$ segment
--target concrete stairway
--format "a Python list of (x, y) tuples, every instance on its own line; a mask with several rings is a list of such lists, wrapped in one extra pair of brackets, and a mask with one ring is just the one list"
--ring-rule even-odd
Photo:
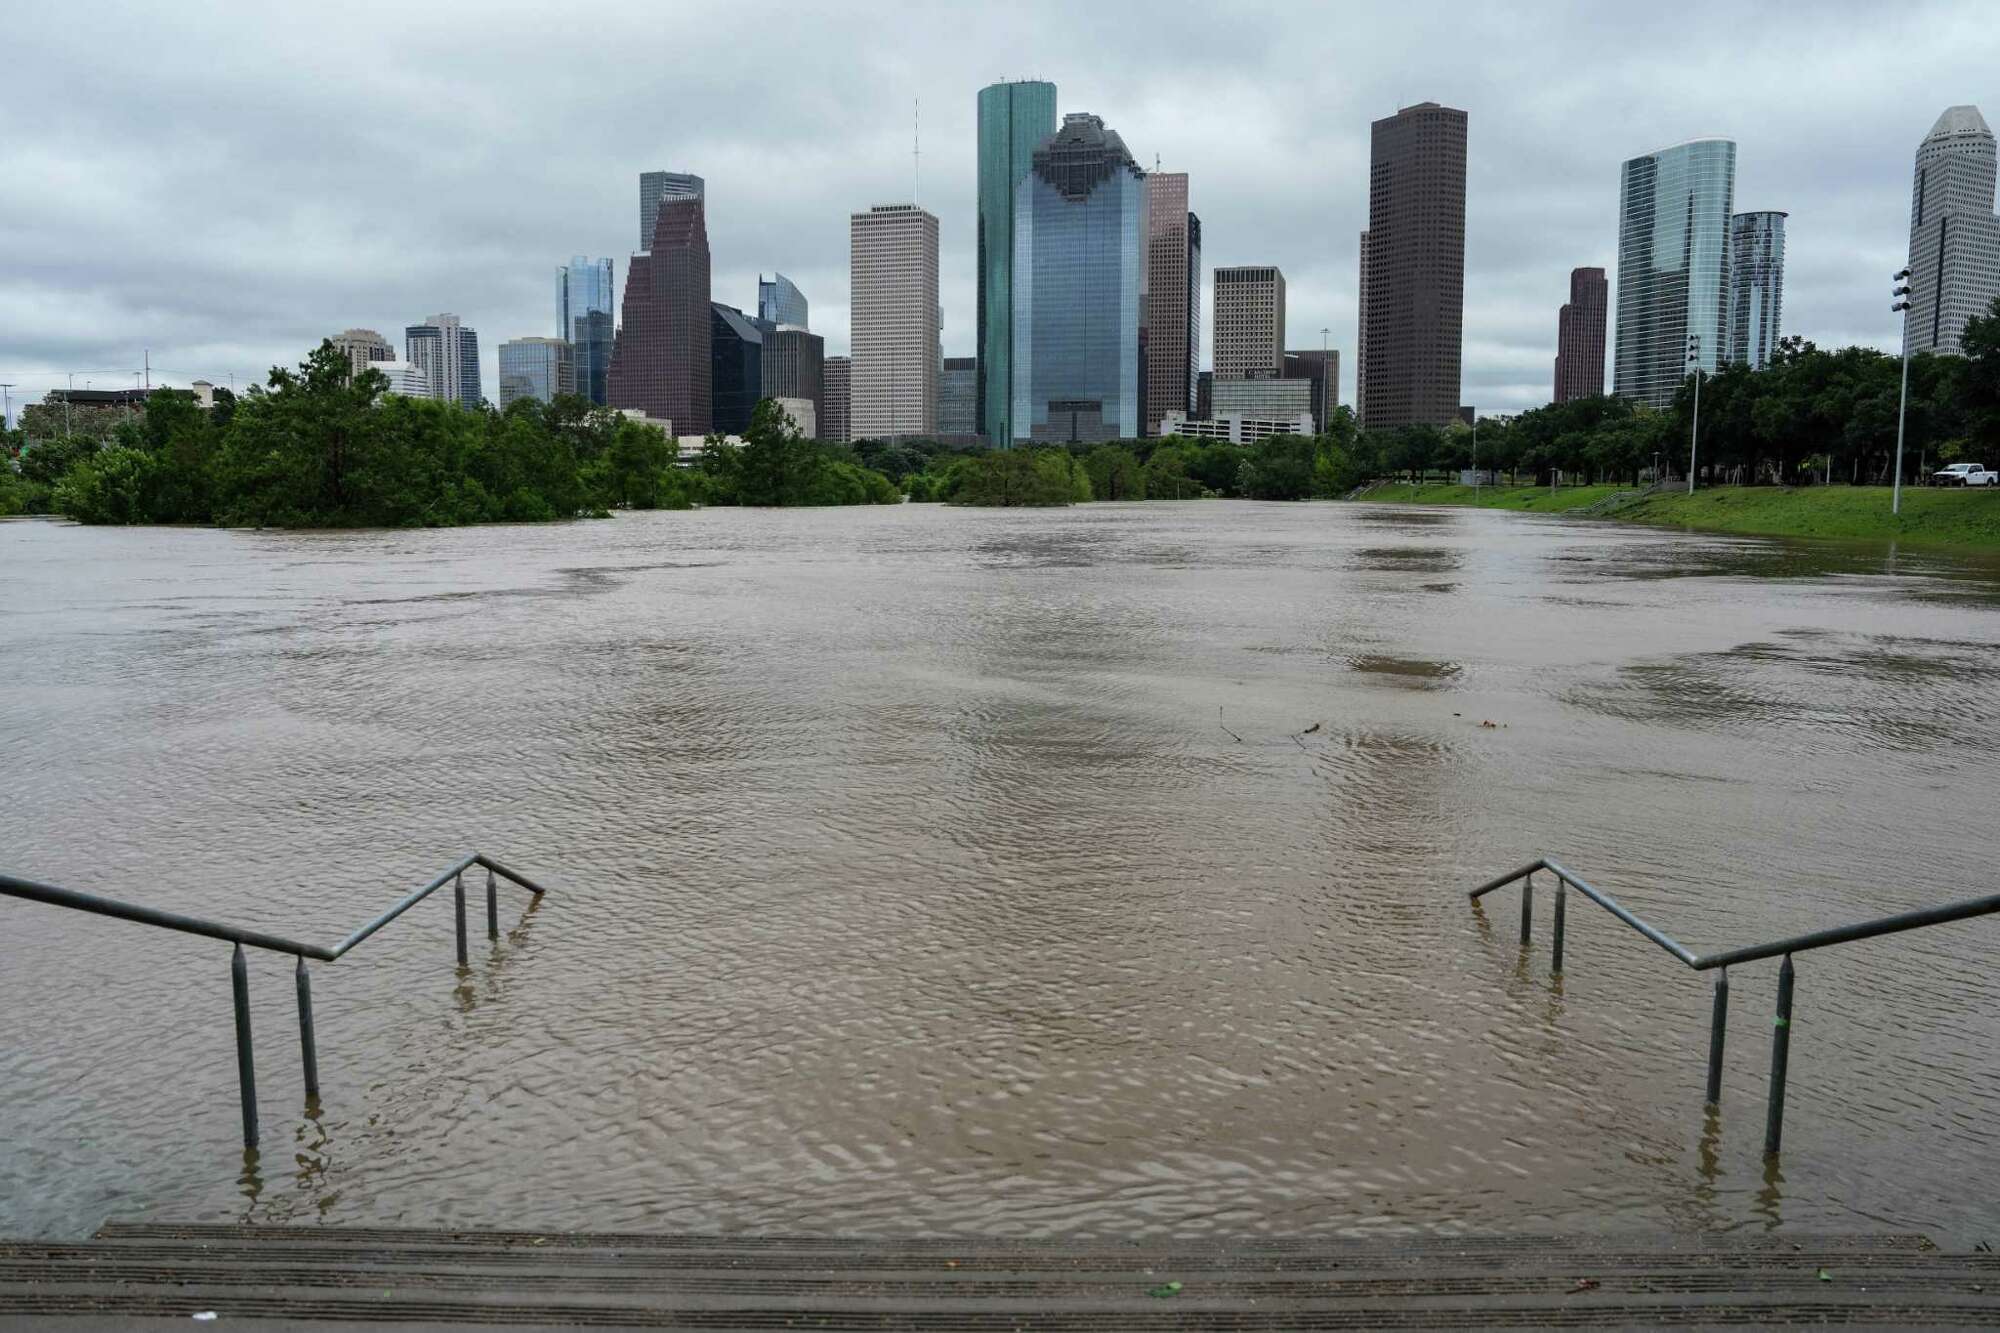
[(200, 1328), (189, 1316), (214, 1311), (218, 1329), (553, 1328), (1088, 1330), (1707, 1326), (1788, 1323), (1889, 1327), (2000, 1326), (2000, 1254), (1947, 1254), (1919, 1236), (1706, 1236), (1690, 1238), (1443, 1238), (1168, 1241), (1139, 1247), (1097, 1241), (887, 1240), (110, 1224), (88, 1243), (0, 1242), (0, 1327), (62, 1330)]

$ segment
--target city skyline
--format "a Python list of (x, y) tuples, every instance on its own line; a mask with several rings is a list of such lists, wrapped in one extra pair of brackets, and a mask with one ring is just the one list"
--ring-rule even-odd
[[(424, 310), (453, 309), (485, 334), (483, 379), (497, 383), (497, 342), (547, 331), (547, 271), (574, 253), (612, 256), (621, 283), (634, 239), (633, 175), (665, 165), (705, 177), (718, 298), (744, 305), (758, 273), (780, 269), (816, 296), (813, 322), (833, 355), (848, 349), (844, 219), (859, 207), (912, 194), (910, 103), (922, 99), (921, 204), (939, 216), (945, 354), (973, 352), (976, 90), (1004, 77), (1044, 76), (1062, 91), (1062, 109), (1091, 108), (1122, 129), (1146, 169), (1190, 172), (1204, 223), (1204, 266), (1272, 262), (1289, 278), (1289, 346), (1317, 345), (1322, 325), (1345, 355), (1341, 399), (1352, 404), (1356, 236), (1364, 223), (1367, 124), (1422, 99), (1464, 108), (1477, 120), (1469, 172), (1464, 399), (1492, 412), (1547, 400), (1551, 303), (1574, 265), (1616, 266), (1611, 192), (1619, 163), (1652, 144), (1723, 133), (1744, 146), (1740, 201), (1789, 210), (1784, 332), (1894, 349), (1901, 333), (1880, 297), (1881, 280), (1906, 261), (1911, 153), (1946, 105), (2000, 105), (1992, 36), (1969, 4), (1872, 25), (1867, 40), (1815, 36), (1821, 63), (1858, 67), (1886, 39), (1925, 65), (1923, 77), (1885, 70), (1840, 96), (1796, 79), (1775, 54), (1731, 53), (1728, 102), (1717, 102), (1715, 77), (1613, 97), (1643, 46), (1647, 63), (1703, 51), (1689, 24), (1533, 16), (1502, 33), (1458, 9), (1400, 32), (1382, 9), (1287, 26), (1284, 43), (1234, 37), (1217, 52), (1216, 89), (1232, 99), (1225, 117), (1165, 95), (1149, 78), (1174, 33), (1138, 33), (1130, 54), (1107, 53), (1114, 4), (1068, 47), (1049, 41), (1052, 10), (1029, 5), (1014, 17), (917, 18), (881, 78), (782, 93), (722, 132), (682, 110), (733, 77), (723, 38), (742, 23), (704, 24), (671, 6), (639, 43), (700, 51), (684, 68), (690, 88), (655, 89), (539, 51), (555, 87), (588, 92), (586, 110), (637, 100), (653, 121), (580, 142), (578, 117), (551, 117), (560, 140), (496, 107), (514, 85), (495, 59), (520, 60), (527, 48), (504, 42), (457, 74), (482, 111), (456, 127), (381, 80), (360, 79), (365, 118), (389, 127), (358, 160), (321, 163), (324, 185), (295, 189), (276, 149), (288, 89), (277, 75), (248, 74), (239, 111), (182, 141), (173, 133), (146, 149), (174, 172), (131, 171), (112, 146), (125, 97), (69, 121), (36, 110), (44, 69), (84, 60), (84, 45), (60, 25), (27, 15), (15, 48), (46, 55), (23, 70), (24, 129), (48, 129), (32, 149), (8, 149), (15, 178), (92, 179), (91, 192), (36, 190), (20, 212), (18, 235), (30, 261), (6, 280), (0, 370), (38, 375), (14, 397), (28, 402), (75, 367), (101, 387), (129, 382), (145, 348), (165, 378), (249, 382), (343, 326), (398, 330)], [(225, 8), (168, 28), (134, 15), (140, 45), (170, 50), (227, 33), (250, 49), (335, 31)], [(328, 70), (417, 69), (452, 13), (414, 15), (400, 44), (383, 32), (348, 32), (324, 50)], [(808, 18), (775, 51), (852, 50), (851, 23)], [(1360, 41), (1386, 71), (1324, 75), (1325, 55)], [(1486, 67), (1532, 56), (1566, 77), (1533, 89)], [(162, 85), (156, 69), (116, 58), (117, 81), (137, 91)], [(499, 156), (549, 190), (504, 191)], [(1573, 69), (1563, 56), (1589, 50), (1604, 57), (1600, 70)], [(276, 175), (248, 190), (251, 162)]]

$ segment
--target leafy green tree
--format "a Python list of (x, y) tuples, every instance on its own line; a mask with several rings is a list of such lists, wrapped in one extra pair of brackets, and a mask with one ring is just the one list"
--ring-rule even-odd
[[(2000, 298), (1995, 298), (1985, 315), (1969, 319), (1961, 339), (1963, 359), (1957, 395), (1963, 406), (1971, 449), (1989, 456), (2000, 454)], [(1993, 462), (2000, 463), (2000, 457), (1993, 457)]]
[(51, 487), (80, 461), (97, 453), (104, 446), (101, 440), (90, 436), (70, 435), (42, 439), (23, 448), (19, 456), (18, 464), (21, 475), (28, 481)]
[(55, 502), (60, 511), (85, 524), (129, 524), (150, 522), (149, 496), (158, 483), (156, 460), (141, 449), (117, 446), (97, 452), (72, 468), (55, 487)]
[(1188, 473), (1190, 449), (1183, 445), (1164, 444), (1153, 449), (1144, 467), (1144, 485), (1147, 498), (1157, 500), (1183, 500), (1199, 498), (1212, 493), (1199, 480)]
[(1249, 498), (1263, 500), (1299, 500), (1308, 498), (1313, 494), (1316, 460), (1315, 441), (1310, 437), (1295, 435), (1279, 435), (1261, 441), (1250, 447), (1243, 471), (1242, 493)]
[(992, 451), (960, 460), (946, 489), (948, 503), (981, 506), (1063, 506), (1092, 498), (1087, 474), (1067, 450), (1056, 448), (1023, 448)]
[(1147, 495), (1147, 474), (1132, 449), (1106, 444), (1093, 447), (1082, 461), (1094, 498), (1108, 501), (1145, 499)]

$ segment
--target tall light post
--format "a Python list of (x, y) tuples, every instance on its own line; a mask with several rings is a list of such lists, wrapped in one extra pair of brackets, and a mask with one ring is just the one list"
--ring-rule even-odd
[(11, 429), (11, 402), (9, 390), (15, 386), (11, 383), (0, 383), (0, 433)]
[(1690, 442), (1690, 463), (1688, 481), (1688, 494), (1693, 495), (1695, 488), (1696, 452), (1697, 447), (1699, 418), (1699, 401), (1701, 382), (1701, 335), (1689, 335), (1687, 341), (1687, 362), (1694, 374), (1695, 382)]
[(1905, 418), (1907, 398), (1909, 360), (1909, 341), (1907, 327), (1910, 289), (1908, 285), (1911, 271), (1906, 267), (1893, 276), (1892, 281), (1897, 284), (1893, 292), (1895, 300), (1891, 311), (1903, 313), (1904, 329), (1896, 456), (1892, 493), (1892, 515), (1900, 514), (1900, 485), (1903, 462)]

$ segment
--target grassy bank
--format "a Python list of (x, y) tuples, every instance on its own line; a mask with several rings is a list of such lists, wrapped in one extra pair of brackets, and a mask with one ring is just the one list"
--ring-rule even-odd
[[(1789, 489), (1770, 487), (1714, 487), (1688, 494), (1674, 491), (1637, 499), (1604, 513), (1606, 517), (1655, 525), (1740, 534), (1896, 541), (1921, 545), (2000, 551), (2000, 493), (1982, 489), (1908, 488), (1903, 493), (1901, 515), (1891, 515), (1889, 488), (1836, 486)], [(1546, 487), (1481, 487), (1477, 500), (1478, 507), (1554, 512), (1576, 509), (1607, 499), (1621, 489), (1609, 486), (1564, 488), (1552, 495)], [(1378, 488), (1364, 498), (1369, 501), (1448, 505), (1473, 505), (1474, 488), (1443, 484), (1417, 487), (1402, 484)]]
[(1608, 485), (1567, 486), (1553, 491), (1545, 486), (1488, 486), (1479, 488), (1441, 482), (1420, 484), (1394, 483), (1375, 488), (1362, 497), (1365, 501), (1460, 506), (1543, 512), (1563, 512), (1603, 501), (1624, 488)]

